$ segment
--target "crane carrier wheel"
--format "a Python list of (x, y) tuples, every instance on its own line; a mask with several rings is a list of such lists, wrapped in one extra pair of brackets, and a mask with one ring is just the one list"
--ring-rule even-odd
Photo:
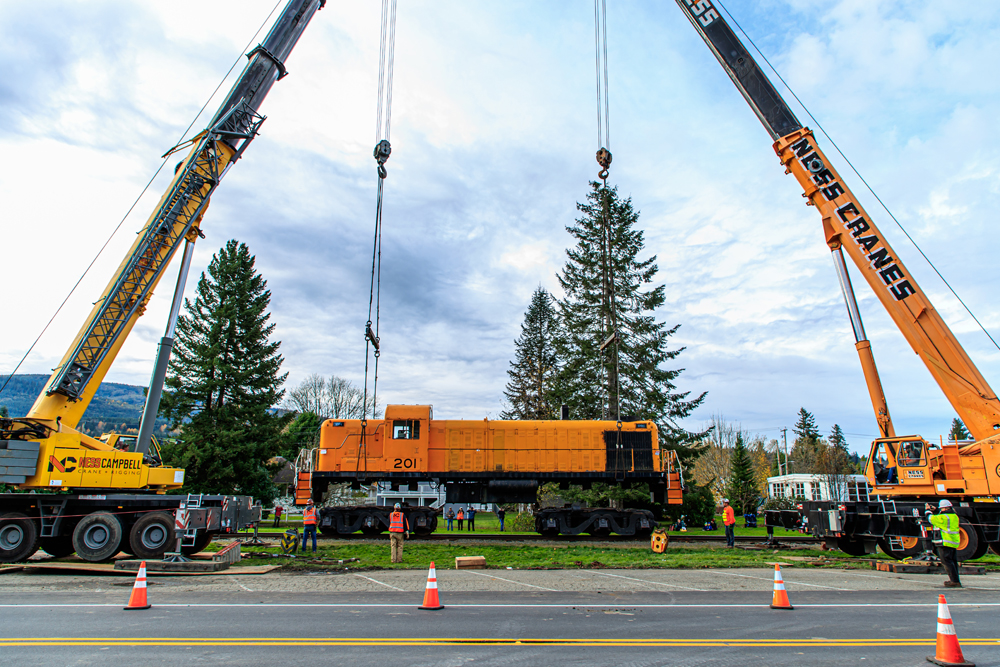
[(120, 551), (124, 532), (120, 520), (112, 514), (107, 512), (94, 512), (81, 519), (74, 530), (72, 540), (75, 551), (81, 559), (91, 562), (98, 562), (110, 559)]
[(165, 512), (154, 512), (142, 515), (132, 526), (129, 536), (130, 552), (142, 559), (153, 559), (162, 557), (163, 553), (169, 549), (172, 550), (175, 544), (174, 517)]
[(36, 523), (21, 512), (10, 512), (0, 516), (0, 562), (20, 562), (26, 560), (38, 550), (38, 532)]

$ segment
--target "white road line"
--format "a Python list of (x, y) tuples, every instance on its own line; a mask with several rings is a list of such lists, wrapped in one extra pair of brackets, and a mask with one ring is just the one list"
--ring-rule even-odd
[(547, 588), (526, 583), (494, 576), (469, 570), (465, 570), (466, 573), (485, 577), (506, 582), (553, 592), (562, 592), (555, 589)]
[[(828, 586), (804, 583), (805, 582), (795, 582), (784, 580), (784, 584), (792, 584), (798, 586), (807, 586), (842, 591), (853, 591), (857, 589), (846, 589)], [(748, 575), (718, 571), (708, 571), (713, 573), (755, 579), (765, 581), (773, 581), (773, 578), (756, 577)]]
[[(930, 586), (939, 587), (941, 583), (907, 578), (896, 576), (893, 577), (855, 573), (851, 572), (842, 572), (843, 575), (860, 577), (881, 579), (888, 580), (892, 579), (902, 581), (925, 584)], [(970, 586), (963, 584), (963, 588), (979, 590), (1000, 590), (998, 587)], [(935, 576), (942, 576), (942, 572)]]
[(624, 579), (648, 584), (673, 587), (685, 590), (704, 592), (709, 592), (705, 589), (701, 589), (688, 587), (661, 582), (647, 580), (602, 572), (594, 571), (588, 573), (599, 575)]
[[(625, 602), (617, 603), (589, 603), (584, 600), (571, 603), (545, 604), (475, 604), (449, 603), (448, 607), (477, 608), (561, 608), (565, 609), (578, 608), (619, 608), (623, 607), (656, 609), (689, 608), (768, 608), (769, 604), (634, 604)], [(296, 603), (158, 603), (156, 608), (209, 608), (230, 607), (263, 608), (289, 608), (300, 609), (304, 607), (329, 608), (412, 608), (413, 603)], [(795, 607), (825, 608), (937, 608), (937, 602), (931, 603), (844, 603), (822, 604), (796, 604)], [(0, 604), (0, 608), (122, 608), (120, 603), (83, 604)], [(962, 607), (1000, 607), (1000, 602), (949, 602), (949, 608)]]
[(356, 573), (353, 575), (361, 578), (388, 588), (398, 591), (402, 592), (406, 592), (405, 590), (385, 583), (363, 575)]

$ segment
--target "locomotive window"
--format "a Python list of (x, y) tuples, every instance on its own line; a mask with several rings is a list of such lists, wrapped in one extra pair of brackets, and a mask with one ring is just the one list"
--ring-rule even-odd
[(420, 438), (419, 420), (397, 420), (393, 422), (393, 439), (411, 439), (415, 440)]

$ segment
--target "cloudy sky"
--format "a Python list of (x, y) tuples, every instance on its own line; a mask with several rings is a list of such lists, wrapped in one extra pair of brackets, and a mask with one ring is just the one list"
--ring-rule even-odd
[[(432, 403), (441, 418), (497, 416), (515, 336), (535, 286), (556, 292), (575, 209), (597, 172), (592, 2), (469, 2), (399, 0), (391, 156), (385, 194), (380, 395), (383, 402)], [(774, 157), (767, 134), (674, 2), (609, 1), (608, 17), (612, 183), (633, 200), (668, 298), (658, 317), (682, 325), (673, 343), (682, 347), (680, 389), (709, 394), (688, 425), (694, 429), (718, 413), (770, 438), (791, 425), (800, 406), (813, 412), (824, 434), (837, 422), (860, 451), (877, 431), (820, 220)], [(0, 0), (0, 128), (4, 324), (0, 338), (0, 374), (13, 369), (181, 135), (274, 6), (274, 0), (52, 2), (45, 4)], [(991, 66), (1000, 60), (1000, 3), (982, 0), (952, 5), (931, 0), (730, 0), (733, 15), (992, 333), (1000, 333), (1000, 318), (991, 295), (1000, 271), (994, 259), (1000, 194), (1000, 83)], [(362, 380), (376, 180), (374, 160), (379, 3), (330, 1), (309, 26), (262, 110), (268, 117), (258, 138), (216, 192), (195, 257), (188, 295), (212, 254), (231, 237), (248, 243), (272, 292), (272, 312), (291, 387), (312, 372)], [(859, 300), (898, 433), (945, 434), (954, 412), (856, 273)], [(47, 374), (63, 353), (167, 183), (160, 174), (20, 370)], [(988, 379), (1000, 382), (1000, 354), (822, 137), (820, 142)], [(164, 326), (175, 271), (173, 267), (107, 379), (144, 385)], [(217, 96), (194, 126), (202, 128), (220, 100)], [(798, 104), (791, 104), (804, 123), (816, 128)]]

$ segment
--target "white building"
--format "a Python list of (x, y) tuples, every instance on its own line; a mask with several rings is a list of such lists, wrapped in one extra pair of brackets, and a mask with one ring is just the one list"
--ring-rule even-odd
[[(860, 474), (836, 476), (817, 474), (789, 474), (767, 478), (769, 497), (783, 497), (822, 501), (832, 500), (845, 501), (869, 500), (871, 488), (864, 476)], [(831, 481), (833, 486), (838, 488), (831, 489)]]

